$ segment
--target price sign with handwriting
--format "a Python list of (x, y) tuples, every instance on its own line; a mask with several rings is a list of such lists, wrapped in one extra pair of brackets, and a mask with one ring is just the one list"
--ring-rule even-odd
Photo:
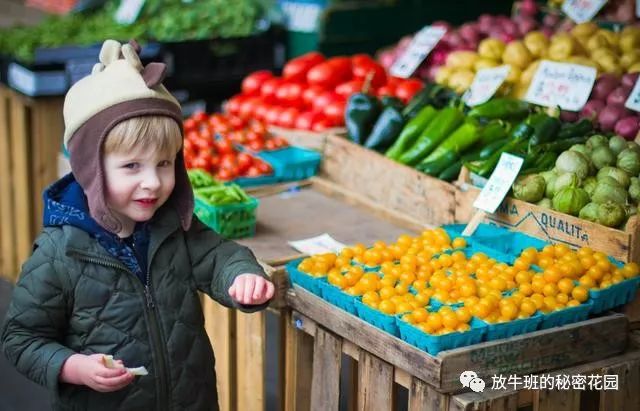
[(426, 26), (417, 33), (405, 51), (394, 63), (390, 69), (390, 73), (394, 76), (403, 78), (407, 78), (411, 76), (419, 66), (435, 47), (446, 32), (446, 28), (438, 27)]
[(592, 20), (602, 7), (606, 4), (607, 0), (565, 0), (562, 6), (562, 11), (576, 23), (583, 23)]
[(587, 101), (596, 78), (597, 72), (595, 68), (581, 65), (553, 62), (545, 60), (541, 62), (536, 72), (526, 95), (525, 100), (534, 104), (550, 107), (559, 107), (564, 110), (573, 111), (577, 111), (581, 110)]
[(469, 89), (463, 97), (466, 104), (470, 106), (481, 104), (489, 100), (496, 92), (503, 83), (509, 74), (510, 70), (510, 65), (505, 65), (499, 67), (482, 69), (477, 72)]

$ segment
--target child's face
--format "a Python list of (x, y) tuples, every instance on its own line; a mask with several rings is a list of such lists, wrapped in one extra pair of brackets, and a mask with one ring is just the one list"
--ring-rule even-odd
[(143, 222), (151, 219), (156, 211), (166, 202), (173, 190), (175, 183), (175, 172), (174, 168), (175, 156), (159, 153), (154, 153), (142, 147), (134, 152), (126, 153), (109, 153), (104, 156), (104, 166), (106, 186), (106, 198), (107, 204), (123, 224), (123, 233), (125, 237), (132, 233), (136, 222)]

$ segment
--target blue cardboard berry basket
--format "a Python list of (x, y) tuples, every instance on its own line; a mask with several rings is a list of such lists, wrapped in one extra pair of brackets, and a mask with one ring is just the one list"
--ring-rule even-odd
[[(468, 243), (475, 244), (480, 244), (484, 246), (490, 247), (495, 250), (513, 257), (517, 257), (527, 248), (533, 247), (540, 251), (544, 246), (549, 245), (545, 241), (519, 232), (510, 231), (509, 229), (491, 224), (483, 224), (479, 225), (475, 233), (469, 237), (464, 237)], [(467, 226), (463, 224), (452, 224), (443, 226), (443, 227), (451, 237), (461, 237), (464, 229)]]
[(385, 314), (357, 300), (355, 306), (358, 317), (370, 324), (391, 334), (397, 337), (399, 336), (399, 332), (395, 316)]
[(356, 316), (356, 303), (359, 297), (352, 296), (346, 293), (339, 288), (326, 281), (319, 283), (320, 295), (323, 299), (347, 312)]
[(321, 160), (321, 155), (315, 151), (293, 146), (275, 150), (259, 152), (258, 156), (272, 165), (274, 169), (274, 175), (282, 181), (294, 181), (309, 178), (316, 174)]
[(471, 329), (464, 332), (454, 332), (442, 335), (434, 335), (428, 334), (397, 317), (396, 318), (397, 325), (402, 340), (432, 355), (437, 355), (439, 352), (470, 345), (478, 343), (482, 341), (487, 328), (486, 323), (473, 317), (470, 323)]
[(570, 307), (555, 311), (548, 314), (541, 313), (542, 317), (539, 328), (544, 329), (561, 326), (577, 322), (586, 320), (593, 305), (592, 301), (589, 300), (584, 303), (574, 307)]
[(494, 324), (485, 322), (487, 326), (486, 337), (486, 341), (491, 341), (510, 337), (530, 332), (537, 330), (543, 318), (540, 313), (537, 313), (528, 318), (520, 319), (507, 322)]
[(640, 277), (635, 277), (637, 278), (628, 279), (604, 289), (595, 290), (593, 289), (589, 290), (589, 294), (590, 300), (593, 304), (590, 311), (591, 314), (598, 314), (616, 307), (629, 303), (635, 298), (640, 282)]
[(299, 270), (297, 267), (303, 259), (299, 258), (290, 262), (285, 265), (290, 280), (292, 284), (295, 284), (305, 289), (315, 295), (322, 297), (320, 286), (321, 284), (326, 283), (325, 277), (315, 277)]

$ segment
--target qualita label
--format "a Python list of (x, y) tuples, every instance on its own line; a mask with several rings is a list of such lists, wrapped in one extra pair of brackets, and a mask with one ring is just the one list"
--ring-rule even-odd
[(410, 77), (431, 52), (446, 32), (446, 28), (440, 27), (426, 26), (417, 33), (408, 47), (401, 57), (394, 62), (390, 69), (390, 73), (394, 76), (404, 78)]
[(595, 68), (581, 65), (553, 62), (545, 60), (541, 62), (536, 72), (526, 95), (525, 100), (531, 103), (549, 107), (559, 107), (564, 110), (573, 111), (580, 111), (586, 103), (590, 94), (598, 72)]
[(492, 97), (503, 83), (508, 76), (510, 71), (510, 66), (506, 65), (498, 67), (483, 69), (477, 72), (471, 85), (463, 97), (466, 104), (470, 106), (473, 106), (484, 103)]
[(562, 11), (572, 20), (576, 23), (583, 23), (592, 20), (602, 7), (606, 4), (607, 0), (565, 0), (562, 6)]

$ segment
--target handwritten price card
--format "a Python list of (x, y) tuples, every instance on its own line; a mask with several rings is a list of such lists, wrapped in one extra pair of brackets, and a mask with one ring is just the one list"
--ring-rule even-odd
[(498, 67), (482, 69), (476, 73), (474, 80), (469, 89), (463, 97), (466, 104), (470, 106), (473, 106), (484, 103), (492, 97), (503, 83), (509, 74), (510, 70), (510, 66), (506, 65)]
[(531, 103), (549, 107), (555, 107), (559, 106), (562, 109), (570, 111), (577, 111), (581, 110), (587, 101), (596, 78), (597, 72), (595, 68), (579, 65), (546, 61), (541, 62), (538, 69), (535, 74), (527, 93), (525, 100)]
[(446, 32), (446, 28), (438, 27), (426, 26), (417, 33), (408, 47), (401, 57), (396, 60), (390, 69), (390, 73), (394, 76), (403, 78), (407, 78), (411, 76), (419, 66), (435, 47)]
[(640, 113), (640, 77), (636, 82), (628, 98), (625, 103), (625, 107), (629, 109), (633, 110)]
[(523, 159), (517, 156), (512, 155), (508, 153), (503, 153), (500, 158), (498, 164), (494, 170), (488, 181), (475, 201), (473, 205), (476, 208), (490, 213), (494, 213), (506, 196), (519, 173), (523, 163)]
[(562, 6), (562, 11), (576, 23), (583, 23), (592, 20), (602, 7), (606, 4), (607, 0), (565, 0)]

